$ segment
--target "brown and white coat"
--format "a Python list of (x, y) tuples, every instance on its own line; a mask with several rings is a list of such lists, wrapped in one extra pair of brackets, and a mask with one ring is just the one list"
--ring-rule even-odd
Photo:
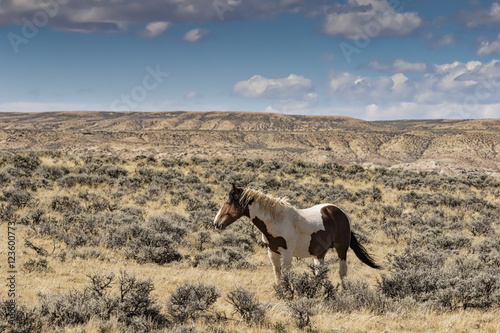
[(297, 209), (291, 205), (284, 199), (276, 198), (251, 189), (242, 189), (233, 185), (227, 200), (217, 214), (214, 220), (214, 225), (219, 229), (224, 229), (243, 216), (249, 217), (252, 222), (262, 233), (262, 239), (268, 248), (268, 254), (274, 269), (276, 281), (280, 279), (282, 269), (287, 270), (291, 268), (292, 257), (314, 257), (315, 265), (322, 265), (327, 251), (331, 248), (335, 248), (340, 261), (339, 273), (342, 279), (347, 273), (346, 255), (350, 246), (358, 257), (363, 262), (373, 268), (380, 268), (361, 245), (360, 245), (351, 229), (349, 218), (344, 211), (332, 204), (321, 204), (305, 209)]

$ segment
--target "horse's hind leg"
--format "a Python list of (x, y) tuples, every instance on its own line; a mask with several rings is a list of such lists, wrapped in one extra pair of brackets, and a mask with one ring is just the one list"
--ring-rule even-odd
[(339, 274), (341, 279), (343, 279), (347, 274), (347, 265), (346, 258), (348, 247), (335, 246), (338, 256), (340, 260)]

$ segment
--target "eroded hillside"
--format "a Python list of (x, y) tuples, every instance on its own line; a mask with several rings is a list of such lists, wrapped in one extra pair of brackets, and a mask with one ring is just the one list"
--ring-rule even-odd
[(500, 178), (500, 119), (460, 120), (415, 120), (370, 122), (346, 117), (326, 116), (303, 116), (264, 113), (224, 112), (83, 112), (0, 113), (0, 141), (3, 151), (36, 150), (55, 150), (69, 153), (100, 154), (110, 154), (128, 158), (139, 155), (166, 155), (185, 156), (196, 155), (219, 156), (226, 158), (242, 156), (291, 161), (299, 159), (318, 162), (354, 163), (451, 173), (469, 173), (484, 172)]

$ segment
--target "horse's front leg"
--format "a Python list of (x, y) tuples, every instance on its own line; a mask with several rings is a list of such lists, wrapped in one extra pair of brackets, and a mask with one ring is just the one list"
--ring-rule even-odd
[(286, 272), (290, 272), (291, 267), (292, 265), (293, 251), (291, 250), (284, 250), (281, 255), (282, 257), (282, 271)]
[(313, 261), (316, 268), (323, 266), (324, 266), (325, 262), (325, 256), (328, 250), (326, 250), (321, 254), (317, 256), (314, 256), (314, 260)]
[(272, 264), (274, 271), (276, 283), (279, 283), (281, 275), (281, 255), (272, 251), (272, 250), (268, 248), (268, 255)]

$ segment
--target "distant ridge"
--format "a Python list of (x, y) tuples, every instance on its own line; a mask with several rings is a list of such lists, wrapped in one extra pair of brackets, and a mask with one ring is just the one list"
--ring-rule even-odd
[(251, 112), (194, 112), (189, 111), (163, 112), (109, 112), (74, 111), (68, 112), (18, 113), (0, 113), (0, 142), (2, 151), (33, 150), (54, 150), (78, 154), (115, 154), (126, 157), (142, 154), (187, 156), (191, 155), (218, 156), (229, 158), (241, 156), (268, 159), (294, 160), (299, 159), (320, 162), (352, 163), (451, 173), (486, 173), (500, 178), (500, 119), (367, 121), (348, 117), (332, 116), (309, 116)]

